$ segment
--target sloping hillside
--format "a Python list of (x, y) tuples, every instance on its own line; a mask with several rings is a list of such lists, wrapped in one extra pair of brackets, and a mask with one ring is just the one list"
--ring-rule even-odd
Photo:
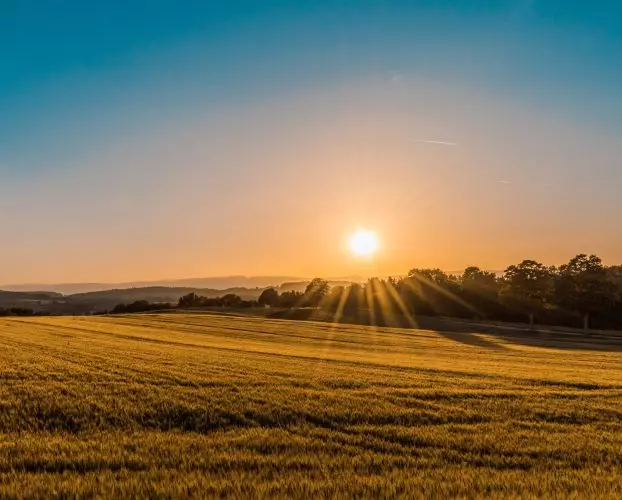
[(33, 308), (40, 308), (50, 303), (55, 300), (62, 300), (63, 296), (60, 294), (52, 292), (13, 292), (0, 290), (0, 308), (10, 308), (14, 307)]

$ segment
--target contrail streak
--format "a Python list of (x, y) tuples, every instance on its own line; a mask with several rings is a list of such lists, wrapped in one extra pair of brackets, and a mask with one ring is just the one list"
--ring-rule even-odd
[(415, 140), (415, 142), (423, 143), (440, 145), (447, 146), (457, 146), (457, 143), (444, 141), (432, 140)]

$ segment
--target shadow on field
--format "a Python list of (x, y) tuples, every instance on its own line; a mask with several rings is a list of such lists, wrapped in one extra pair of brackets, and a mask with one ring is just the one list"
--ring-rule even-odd
[(453, 332), (441, 330), (435, 330), (439, 335), (447, 339), (467, 345), (488, 349), (505, 350), (505, 347), (501, 344), (493, 342), (484, 338), (477, 334), (470, 332)]
[[(437, 331), (442, 335), (453, 340), (465, 342), (463, 338), (456, 336), (456, 334), (466, 334), (469, 340), (478, 334), (483, 334), (494, 337), (506, 343), (534, 347), (569, 350), (589, 350), (617, 352), (622, 350), (622, 334), (590, 331), (587, 332), (557, 329), (547, 326), (538, 327), (533, 332), (526, 326), (487, 324), (448, 319), (441, 319), (442, 324), (437, 325), (442, 327), (442, 331), (434, 327), (429, 329)], [(490, 342), (494, 347), (499, 348), (498, 344)], [(445, 334), (451, 331), (451, 335)]]
[[(515, 344), (533, 347), (570, 350), (588, 350), (622, 352), (622, 332), (606, 332), (573, 330), (553, 327), (545, 325), (538, 326), (535, 331), (531, 331), (527, 325), (498, 324), (440, 317), (418, 316), (415, 319), (417, 329), (434, 331), (444, 338), (467, 345), (489, 349), (504, 349), (502, 343)], [(333, 316), (310, 308), (301, 308), (276, 312), (266, 315), (270, 318), (330, 322), (334, 321)], [(390, 321), (380, 315), (375, 316), (375, 326), (410, 329), (414, 328), (406, 318), (393, 316)], [(343, 315), (338, 323), (350, 324), (371, 325), (368, 315), (360, 314), (355, 317)], [(501, 343), (488, 340), (481, 335), (497, 338)]]

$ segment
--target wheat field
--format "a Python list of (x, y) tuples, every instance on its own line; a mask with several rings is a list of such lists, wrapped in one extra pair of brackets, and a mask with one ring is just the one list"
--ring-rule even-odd
[(105, 317), (0, 318), (0, 497), (146, 497), (174, 498), (213, 496), (240, 497), (480, 497), (621, 497), (622, 491), (622, 351), (616, 335), (583, 335), (554, 333), (503, 335), (383, 328), (212, 314), (155, 314)]

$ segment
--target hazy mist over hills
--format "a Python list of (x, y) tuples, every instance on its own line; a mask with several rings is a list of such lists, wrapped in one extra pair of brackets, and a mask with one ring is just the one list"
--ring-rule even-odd
[[(38, 292), (43, 291), (60, 293), (66, 295), (124, 289), (150, 287), (169, 287), (206, 288), (218, 290), (226, 290), (234, 288), (246, 288), (250, 289), (293, 284), (309, 281), (310, 278), (290, 276), (253, 276), (235, 275), (233, 276), (193, 278), (152, 281), (141, 281), (117, 283), (61, 283), (51, 284), (33, 283), (0, 285), (0, 290), (19, 292)], [(357, 282), (366, 279), (359, 276), (330, 278), (329, 281)], [(297, 290), (298, 286), (289, 288)]]
[[(265, 288), (273, 287), (280, 293), (295, 291), (303, 292), (310, 280), (308, 279), (285, 276), (266, 276), (260, 277), (230, 276), (158, 281), (153, 282), (99, 283), (37, 284), (24, 284), (0, 286), (0, 309), (19, 308), (31, 310), (38, 314), (89, 314), (108, 311), (121, 304), (143, 301), (160, 304), (176, 304), (182, 296), (192, 293), (203, 297), (212, 298), (233, 294), (244, 300), (257, 300)], [(331, 286), (347, 286), (355, 282), (364, 281), (359, 277), (333, 279), (329, 281)]]

